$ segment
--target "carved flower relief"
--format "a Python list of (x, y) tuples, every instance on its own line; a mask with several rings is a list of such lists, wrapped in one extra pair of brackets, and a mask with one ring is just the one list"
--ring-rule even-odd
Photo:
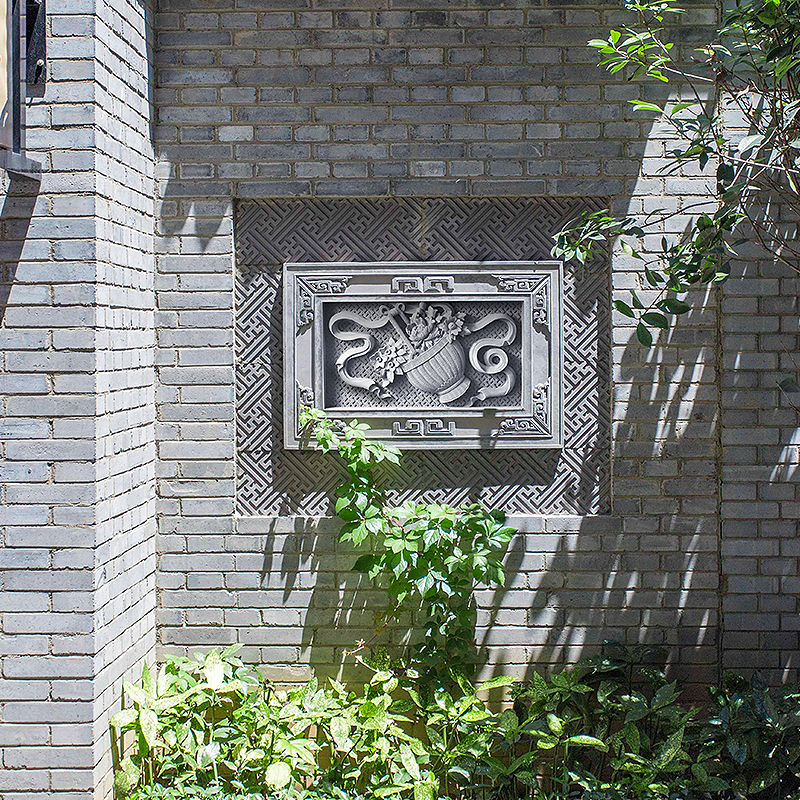
[[(481, 319), (467, 322), (467, 312), (454, 310), (449, 304), (422, 301), (410, 308), (404, 303), (381, 306), (379, 319), (368, 318), (353, 310), (342, 310), (330, 318), (329, 330), (338, 340), (357, 343), (339, 355), (335, 364), (340, 378), (347, 385), (373, 392), (383, 400), (393, 397), (388, 388), (399, 374), (405, 374), (412, 385), (425, 392), (436, 395), (444, 405), (462, 397), (473, 381), (465, 375), (466, 355), (461, 345), (455, 341), (459, 337), (476, 333), (495, 323), (502, 323), (505, 329), (499, 336), (489, 336), (474, 342), (469, 349), (468, 359), (473, 369), (484, 375), (502, 374), (501, 384), (480, 387), (469, 403), (507, 395), (516, 384), (516, 376), (509, 364), (505, 348), (515, 340), (518, 326), (506, 313), (490, 313)], [(373, 352), (371, 375), (355, 374), (348, 369), (348, 362)], [(370, 332), (388, 326), (392, 328), (394, 334), (379, 346), (378, 338)], [(362, 328), (362, 332), (352, 330), (353, 323)]]
[(405, 331), (406, 336), (413, 349), (409, 356), (419, 354), (446, 337), (451, 341), (464, 333), (466, 317), (466, 312), (454, 312), (451, 307), (443, 304), (430, 305), (421, 302), (408, 321)]
[(378, 384), (385, 389), (393, 382), (397, 374), (401, 370), (402, 366), (411, 356), (411, 349), (404, 343), (391, 338), (377, 351), (374, 362), (379, 373)]
[(466, 314), (465, 312), (457, 312), (445, 320), (444, 323), (445, 334), (450, 337), (451, 340), (464, 333)]
[(373, 362), (379, 374), (377, 383), (384, 389), (388, 388), (407, 361), (432, 347), (443, 339), (450, 341), (465, 333), (466, 312), (454, 312), (447, 306), (429, 306), (421, 303), (410, 318), (405, 330), (407, 341), (403, 342), (392, 338), (377, 351)]

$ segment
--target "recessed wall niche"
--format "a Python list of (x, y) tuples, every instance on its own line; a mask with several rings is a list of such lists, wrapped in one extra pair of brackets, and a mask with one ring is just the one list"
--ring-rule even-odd
[[(382, 435), (406, 448), (401, 465), (381, 477), (394, 500), (417, 498), (455, 504), (477, 500), (517, 514), (596, 514), (609, 512), (609, 448), (608, 275), (606, 258), (597, 259), (579, 274), (567, 269), (558, 276), (558, 264), (551, 260), (552, 234), (582, 211), (605, 208), (602, 198), (424, 198), (304, 199), (240, 201), (236, 207), (237, 462), (237, 512), (244, 514), (317, 516), (332, 513), (329, 498), (344, 471), (334, 455), (294, 448), (297, 404), (313, 397), (334, 416), (364, 418)], [(413, 384), (404, 370), (392, 377), (392, 361), (407, 363), (407, 354), (392, 353), (389, 338), (404, 344), (393, 322), (371, 330), (377, 343), (369, 358), (348, 358), (344, 369), (357, 385), (341, 381), (337, 362), (356, 343), (333, 336), (330, 325), (336, 314), (351, 314), (357, 322), (339, 317), (338, 333), (363, 331), (358, 317), (375, 324), (392, 311), (399, 330), (462, 328), (454, 338), (464, 352), (464, 377), (457, 354), (451, 376), (435, 385), (420, 373)], [(472, 431), (458, 418), (533, 419), (541, 412), (542, 384), (547, 384), (547, 424), (523, 445), (496, 446), (505, 437), (476, 426)], [(533, 321), (539, 299), (524, 291), (504, 293), (501, 277), (538, 271), (563, 290), (560, 304), (548, 305), (550, 332)], [(294, 348), (315, 326), (335, 355), (298, 380)], [(502, 345), (508, 364), (498, 354), (477, 363), (500, 370), (487, 373), (472, 365), (470, 349), (485, 338), (510, 339), (512, 326), (517, 328), (512, 344)], [(309, 292), (284, 279), (284, 272), (303, 278), (347, 278), (342, 292)], [(526, 386), (521, 364), (535, 364)], [(427, 337), (429, 346), (447, 347), (435, 335)], [(314, 345), (307, 370), (323, 348)], [(285, 336), (285, 313), (292, 321), (291, 335)], [(492, 315), (498, 315), (481, 330), (476, 326)], [(524, 329), (532, 332), (525, 355)], [(294, 307), (283, 312), (285, 293)], [(347, 414), (334, 411), (355, 402)], [(495, 443), (482, 448), (481, 436)], [(510, 367), (514, 385), (506, 387)]]

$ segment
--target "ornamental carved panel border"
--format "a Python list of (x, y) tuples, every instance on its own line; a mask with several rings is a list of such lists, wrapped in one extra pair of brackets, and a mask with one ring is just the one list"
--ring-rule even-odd
[[(424, 198), (309, 199), (297, 198), (238, 202), (236, 212), (237, 277), (236, 281), (237, 509), (240, 514), (318, 516), (332, 513), (329, 497), (344, 473), (335, 456), (312, 450), (286, 450), (284, 418), (283, 265), (349, 261), (348, 268), (370, 274), (377, 262), (436, 262), (548, 262), (553, 233), (584, 210), (593, 211), (607, 207), (602, 198)], [(449, 420), (439, 415), (410, 413), (398, 422), (401, 435), (422, 436), (436, 447), (405, 452), (401, 464), (381, 477), (394, 500), (414, 499), (455, 504), (478, 500), (516, 514), (600, 514), (609, 512), (610, 414), (608, 306), (609, 278), (606, 258), (599, 258), (578, 273), (566, 268), (563, 277), (562, 448), (450, 449), (439, 445), (450, 434)], [(502, 388), (504, 371), (487, 375), (471, 367), (465, 346), (465, 375), (471, 382), (462, 395), (446, 405), (466, 406), (481, 389)], [(422, 282), (409, 281), (407, 294), (439, 295), (451, 273), (437, 268), (436, 272), (406, 275)], [(494, 311), (521, 325), (522, 306), (511, 300)], [(360, 389), (332, 382), (326, 389), (330, 403), (342, 403), (342, 392)], [(464, 301), (464, 324), (479, 322), (479, 300)], [(490, 398), (491, 405), (507, 409), (520, 400), (512, 388), (506, 396)], [(522, 338), (505, 348), (511, 366), (521, 363)], [(379, 391), (359, 391), (364, 407), (381, 407)], [(388, 381), (392, 359), (383, 354), (377, 383)], [(350, 361), (347, 368), (354, 377), (368, 378), (367, 371)], [(464, 346), (480, 340), (481, 330), (458, 338)], [(499, 322), (487, 332), (502, 338), (504, 324)], [(420, 408), (426, 389), (418, 389), (413, 401)], [(323, 311), (320, 324), (333, 318), (334, 308)], [(419, 300), (410, 302), (406, 317), (412, 318)], [(371, 311), (364, 305), (349, 310), (364, 315)]]
[(510, 448), (554, 448), (562, 445), (562, 262), (428, 262), (287, 264), (284, 270), (284, 436), (287, 449), (312, 445), (299, 427), (299, 411), (303, 404), (320, 408), (338, 420), (357, 419), (370, 425), (373, 436), (407, 449)]

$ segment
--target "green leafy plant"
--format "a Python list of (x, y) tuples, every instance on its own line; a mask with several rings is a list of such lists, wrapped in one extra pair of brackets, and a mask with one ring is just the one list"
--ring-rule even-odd
[[(139, 685), (124, 682), (124, 695), (131, 705), (110, 718), (118, 742), (115, 790), (122, 795), (138, 784), (167, 784), (179, 791), (182, 786), (204, 787), (213, 786), (232, 792), (248, 789), (263, 792), (279, 789), (315, 773), (317, 744), (307, 734), (327, 710), (325, 693), (320, 693), (315, 682), (293, 692), (279, 692), (235, 656), (237, 645), (221, 653), (214, 651), (194, 659), (170, 659), (161, 667), (156, 681), (145, 664)], [(135, 737), (132, 752), (125, 752), (125, 734), (130, 730)]]
[[(710, 164), (717, 174), (709, 196), (673, 212), (657, 211), (638, 217), (616, 218), (607, 211), (585, 214), (558, 233), (553, 255), (583, 263), (595, 253), (600, 242), (619, 237), (622, 252), (641, 263), (641, 287), (631, 290), (629, 303), (618, 298), (613, 304), (618, 312), (637, 321), (637, 337), (644, 346), (652, 345), (652, 330), (668, 328), (673, 317), (691, 311), (685, 294), (696, 287), (721, 283), (730, 275), (730, 259), (744, 242), (757, 242), (778, 261), (797, 271), (800, 249), (793, 231), (787, 231), (771, 213), (777, 207), (790, 216), (800, 211), (800, 168), (800, 129), (796, 115), (800, 112), (800, 0), (739, 0), (724, 12), (723, 23), (712, 40), (697, 47), (690, 67), (670, 37), (669, 20), (685, 13), (673, 0), (626, 0), (625, 7), (637, 21), (588, 44), (599, 52), (601, 64), (611, 72), (625, 74), (629, 80), (648, 79), (678, 86), (684, 98), (664, 104), (631, 100), (635, 110), (654, 115), (666, 126), (675, 142), (663, 171), (670, 175), (693, 163), (702, 171)], [(642, 244), (643, 235), (656, 233), (671, 216), (694, 214), (686, 236), (662, 236), (660, 252), (648, 251)]]
[(376, 665), (359, 658), (360, 664), (373, 671), (370, 680), (357, 692), (332, 679), (324, 689), (313, 679), (303, 686), (281, 692), (236, 658), (234, 647), (221, 654), (216, 650), (195, 659), (169, 659), (160, 671), (156, 682), (146, 666), (139, 684), (125, 683), (125, 697), (130, 704), (110, 719), (116, 742), (115, 792), (118, 797), (151, 798), (301, 798), (408, 798), (432, 800), (457, 783), (471, 780), (470, 766), (486, 754), (489, 742), (488, 730), (493, 717), (476, 692), (509, 684), (512, 679), (501, 677), (475, 689), (461, 677), (453, 692), (420, 684), (418, 673), (412, 669), (394, 670), (387, 655), (379, 654)]
[(697, 763), (702, 767), (702, 778), (709, 776), (715, 786), (728, 791), (729, 796), (737, 800), (756, 797), (760, 800), (783, 800), (800, 797), (800, 692), (797, 687), (769, 688), (758, 674), (747, 680), (738, 675), (727, 673), (722, 687), (711, 688), (712, 712), (695, 733), (698, 747)]
[(531, 681), (514, 689), (514, 710), (501, 713), (496, 752), (499, 757), (491, 765), (491, 779), (503, 796), (518, 797), (527, 788), (539, 800), (566, 800), (583, 796), (586, 800), (626, 800), (667, 797), (675, 787), (673, 777), (685, 771), (688, 757), (683, 747), (683, 737), (691, 712), (681, 708), (676, 683), (668, 683), (662, 672), (646, 663), (654, 654), (647, 648), (626, 648), (608, 642), (604, 656), (588, 659), (548, 678), (535, 673)]
[(376, 479), (375, 468), (385, 462), (398, 464), (399, 450), (367, 437), (368, 426), (354, 422), (338, 426), (317, 409), (303, 409), (300, 422), (308, 428), (323, 451), (336, 451), (345, 462), (348, 479), (337, 491), (336, 512), (343, 521), (340, 540), (358, 545), (367, 544), (370, 550), (355, 561), (354, 569), (382, 581), (388, 596), (388, 604), (382, 615), (383, 623), (395, 619), (404, 607), (423, 613), (422, 639), (415, 649), (414, 658), (428, 676), (452, 675), (453, 670), (471, 670), (470, 659), (474, 645), (475, 605), (473, 594), (476, 584), (503, 585), (505, 576), (502, 561), (515, 530), (504, 525), (505, 515), (499, 510), (487, 510), (476, 504), (470, 504), (458, 509), (442, 504), (407, 503), (397, 506), (390, 506)]
[[(603, 654), (548, 677), (536, 674), (524, 685), (502, 675), (477, 686), (458, 672), (448, 687), (422, 680), (414, 667), (398, 666), (384, 650), (373, 659), (357, 658), (372, 675), (356, 691), (332, 679), (324, 688), (314, 680), (282, 692), (236, 658), (235, 648), (186, 659), (169, 659), (155, 678), (146, 667), (138, 684), (124, 684), (128, 706), (111, 718), (117, 746), (116, 796), (140, 800), (433, 800), (450, 797), (527, 798), (534, 800), (800, 800), (800, 690), (793, 686), (770, 690), (757, 675), (749, 680), (727, 674), (724, 687), (711, 689), (711, 706), (691, 710), (682, 704), (680, 688), (656, 666), (658, 653), (647, 647), (627, 648), (608, 642)], [(493, 712), (487, 705), (485, 692), (512, 685), (513, 708)]]

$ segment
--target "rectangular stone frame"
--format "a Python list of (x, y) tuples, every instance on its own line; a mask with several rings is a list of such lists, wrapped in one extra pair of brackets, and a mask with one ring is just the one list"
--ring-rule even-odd
[[(287, 263), (284, 267), (284, 443), (287, 450), (314, 446), (307, 434), (300, 429), (298, 417), (302, 404), (324, 409), (335, 419), (358, 419), (371, 425), (371, 435), (405, 449), (555, 449), (563, 446), (563, 263), (558, 261), (503, 261), (469, 262), (442, 261), (436, 262), (365, 262)], [(514, 376), (521, 385), (520, 406), (493, 406), (490, 398), (479, 407), (436, 406), (369, 408), (362, 405), (326, 407), (325, 352), (331, 336), (322, 323), (325, 306), (340, 308), (357, 302), (451, 303), (457, 299), (474, 302), (520, 301), (521, 305), (521, 374)]]

